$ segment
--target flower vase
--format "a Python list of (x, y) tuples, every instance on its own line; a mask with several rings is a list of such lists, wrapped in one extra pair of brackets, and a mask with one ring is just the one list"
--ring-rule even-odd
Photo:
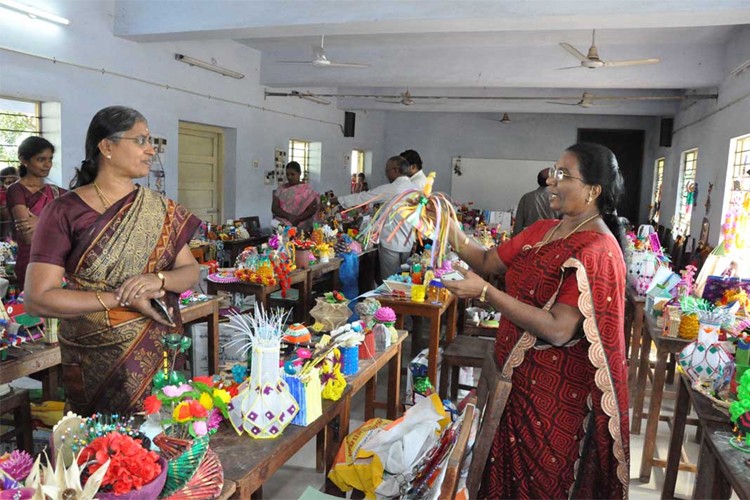
[(296, 249), (295, 256), (295, 264), (298, 269), (309, 269), (311, 250), (307, 249)]
[(342, 360), (342, 374), (345, 376), (353, 375), (357, 373), (359, 369), (359, 346), (352, 346), (350, 347), (342, 347), (340, 348)]
[(679, 363), (693, 382), (711, 386), (713, 390), (717, 391), (730, 381), (734, 372), (731, 358), (723, 349), (718, 341), (720, 325), (701, 321), (699, 325), (697, 339), (686, 346), (679, 355)]
[(286, 426), (290, 423), (299, 410), (298, 404), (291, 394), (287, 385), (283, 380), (279, 370), (280, 344), (279, 339), (259, 341), (252, 347), (251, 375), (247, 382), (242, 384), (240, 393), (232, 402), (233, 407), (230, 411), (230, 420), (238, 432), (247, 431), (253, 438), (264, 439), (270, 439), (278, 437)]

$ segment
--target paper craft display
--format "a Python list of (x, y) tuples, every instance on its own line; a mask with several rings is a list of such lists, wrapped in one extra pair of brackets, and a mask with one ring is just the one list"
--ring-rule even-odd
[(285, 375), (285, 380), (289, 388), (290, 392), (297, 402), (299, 407), (299, 411), (292, 421), (292, 425), (307, 426), (322, 415), (322, 399), (321, 395), (322, 389), (320, 378), (320, 370), (317, 368), (313, 368), (304, 374), (300, 375)]
[(694, 383), (710, 387), (713, 391), (717, 392), (731, 381), (734, 371), (734, 364), (730, 356), (724, 350), (718, 340), (720, 325), (701, 322), (699, 326), (698, 338), (686, 346), (679, 355), (679, 364)]
[(244, 316), (236, 315), (230, 317), (230, 327), (237, 332), (234, 342), (243, 344), (244, 353), (251, 349), (251, 377), (238, 387), (238, 395), (231, 400), (229, 410), (229, 418), (237, 433), (247, 432), (251, 436), (258, 439), (272, 439), (278, 437), (299, 411), (299, 406), (282, 378), (279, 367), (280, 353), (280, 344), (285, 320), (288, 314), (279, 311), (266, 313), (261, 305), (257, 305), (253, 315)]
[(288, 327), (283, 337), (282, 338), (285, 342), (293, 344), (310, 342), (312, 337), (310, 332), (307, 327), (300, 323), (294, 323)]
[(713, 303), (720, 301), (726, 291), (737, 290), (743, 290), (750, 296), (750, 279), (742, 279), (734, 277), (730, 278), (727, 278), (719, 276), (708, 276), (703, 290), (702, 297), (707, 300)]
[(331, 331), (345, 324), (352, 313), (348, 306), (349, 301), (334, 303), (327, 302), (325, 298), (319, 297), (316, 300), (316, 304), (310, 312), (310, 314), (316, 321), (322, 325), (322, 331)]

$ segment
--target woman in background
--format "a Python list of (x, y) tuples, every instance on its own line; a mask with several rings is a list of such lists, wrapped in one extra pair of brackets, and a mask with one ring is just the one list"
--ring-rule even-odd
[(295, 161), (291, 161), (286, 167), (287, 183), (282, 185), (274, 192), (272, 206), (272, 213), (278, 221), (285, 225), (297, 227), (308, 232), (312, 230), (313, 218), (317, 211), (319, 202), (319, 195), (306, 183), (301, 183), (301, 166)]
[[(182, 333), (177, 296), (198, 281), (199, 267), (187, 244), (201, 222), (184, 207), (152, 190), (137, 185), (134, 181), (148, 175), (155, 152), (146, 120), (139, 112), (130, 108), (114, 106), (100, 110), (92, 119), (85, 141), (85, 157), (71, 185), (72, 192), (54, 201), (42, 215), (32, 245), (26, 292), (26, 310), (35, 315), (61, 318), (59, 335), (67, 408), (81, 415), (90, 415), (94, 412), (121, 413), (137, 410), (143, 397), (150, 392), (153, 377), (162, 365), (163, 337), (168, 333)], [(172, 308), (175, 325), (155, 310), (150, 300), (163, 297)], [(67, 289), (61, 286), (64, 276), (68, 282)]]
[(14, 166), (10, 166), (0, 170), (0, 238), (4, 241), (8, 239), (12, 236), (12, 230), (13, 226), (11, 216), (6, 206), (7, 196), (7, 188), (18, 180), (18, 171)]
[(7, 191), (6, 206), (14, 222), (14, 238), (18, 244), (18, 250), (15, 269), (19, 290), (24, 288), (26, 269), (28, 265), (31, 243), (40, 215), (45, 207), (66, 191), (53, 184), (49, 184), (45, 181), (52, 167), (52, 162), (55, 148), (49, 141), (41, 137), (31, 136), (24, 140), (19, 147), (18, 156), (21, 163), (19, 169), (20, 179), (9, 187)]

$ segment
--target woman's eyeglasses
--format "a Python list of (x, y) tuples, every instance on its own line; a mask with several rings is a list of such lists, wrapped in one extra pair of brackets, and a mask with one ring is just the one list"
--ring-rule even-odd
[(563, 170), (559, 169), (555, 166), (549, 168), (548, 174), (548, 178), (553, 178), (556, 182), (560, 182), (566, 178), (576, 179), (584, 183), (586, 182), (580, 177), (573, 176), (564, 172)]
[(122, 139), (134, 141), (138, 146), (144, 148), (147, 146), (153, 146), (154, 142), (153, 137), (149, 136), (141, 136), (134, 137), (114, 136), (110, 137), (111, 140), (118, 140)]

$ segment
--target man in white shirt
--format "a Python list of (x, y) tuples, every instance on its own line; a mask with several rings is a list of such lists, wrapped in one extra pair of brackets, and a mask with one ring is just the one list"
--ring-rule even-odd
[(423, 167), (421, 158), (418, 152), (414, 150), (406, 150), (399, 155), (405, 159), (406, 159), (409, 164), (409, 173), (410, 179), (420, 190), (423, 189), (427, 179), (422, 169)]
[[(387, 161), (385, 169), (389, 184), (383, 184), (369, 191), (352, 194), (338, 198), (338, 202), (345, 208), (366, 204), (381, 203), (387, 203), (395, 196), (409, 190), (418, 188), (415, 184), (410, 181), (408, 176), (409, 164), (405, 159), (399, 156), (394, 156)], [(407, 224), (402, 224), (397, 233), (390, 241), (386, 241), (394, 230), (399, 220), (394, 217), (384, 228), (380, 238), (379, 249), (380, 277), (384, 279), (401, 271), (401, 265), (405, 263), (411, 254), (411, 250), (415, 239), (412, 228)]]

